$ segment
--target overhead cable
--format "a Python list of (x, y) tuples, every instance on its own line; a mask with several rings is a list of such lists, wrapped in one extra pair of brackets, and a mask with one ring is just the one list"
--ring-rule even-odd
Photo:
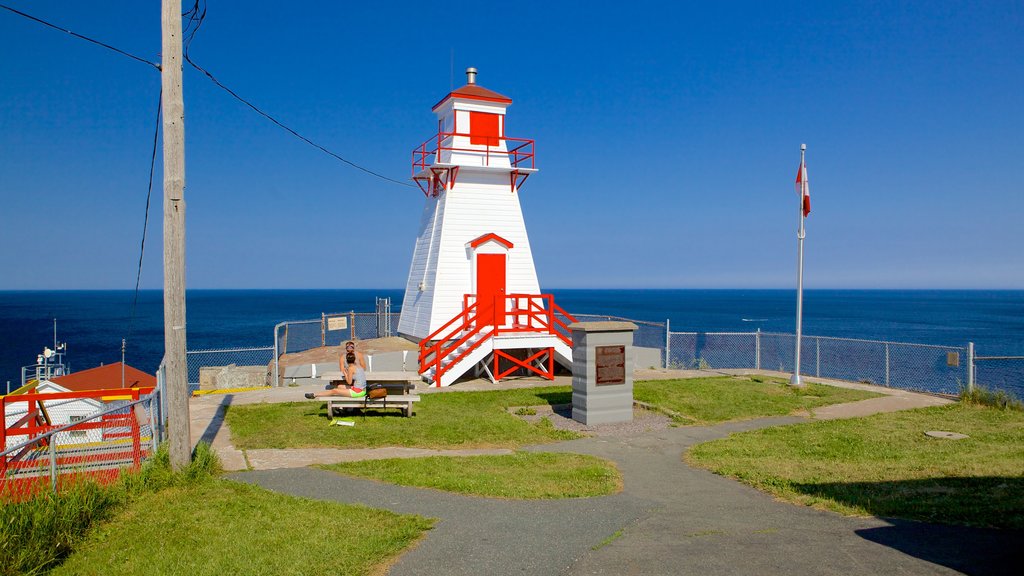
[(150, 207), (159, 138), (160, 128), (160, 122), (162, 110), (162, 90), (161, 90), (158, 101), (150, 167), (148, 188), (145, 207), (144, 223), (138, 264), (137, 275), (133, 299), (130, 314), (128, 333), (126, 339), (130, 340), (132, 335), (136, 314), (142, 269), (148, 226), (149, 211)]
[(159, 71), (161, 70), (160, 64), (150, 61), (122, 50), (100, 41), (85, 36), (20, 11), (6, 5), (0, 4), (0, 7), (13, 13), (54, 29), (60, 31), (110, 50), (152, 67)]
[(185, 38), (183, 54), (185, 60), (194, 68), (210, 79), (214, 84), (257, 113), (294, 136), (334, 158), (354, 168), (381, 179), (403, 186), (414, 188), (415, 186), (407, 182), (394, 179), (364, 167), (349, 160), (304, 136), (254, 105), (218, 80), (213, 74), (197, 64), (190, 58), (189, 49), (192, 42), (206, 15), (206, 1), (195, 0), (193, 7), (184, 13), (183, 17), (188, 19), (183, 37)]

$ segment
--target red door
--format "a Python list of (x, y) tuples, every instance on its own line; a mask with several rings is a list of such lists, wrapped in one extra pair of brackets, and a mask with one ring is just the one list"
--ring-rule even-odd
[(499, 326), (503, 323), (504, 299), (506, 284), (506, 254), (477, 254), (477, 287), (478, 319), (479, 325), (492, 325)]

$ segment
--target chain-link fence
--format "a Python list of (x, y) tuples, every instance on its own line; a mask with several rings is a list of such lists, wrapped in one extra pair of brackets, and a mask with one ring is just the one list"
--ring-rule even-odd
[(389, 309), (379, 314), (375, 312), (368, 313), (354, 312), (325, 314), (319, 319), (283, 322), (274, 327), (274, 337), (278, 355), (300, 352), (323, 346), (338, 346), (348, 340), (379, 338), (396, 335), (400, 314)]
[(665, 354), (667, 339), (667, 323), (663, 323), (635, 320), (616, 316), (589, 314), (572, 314), (577, 322), (616, 321), (630, 322), (638, 326), (634, 334), (634, 346), (661, 350), (660, 364), (664, 367), (666, 358)]
[(193, 350), (186, 353), (189, 393), (199, 390), (232, 389), (273, 385), (274, 347), (249, 347), (240, 348), (205, 350)]
[(27, 393), (0, 397), (0, 408), (4, 410), (5, 421), (0, 438), (0, 500), (21, 500), (46, 489), (57, 490), (60, 484), (86, 477), (102, 482), (113, 481), (124, 468), (138, 469), (144, 459), (154, 453), (163, 433), (160, 385), (144, 396), (139, 389), (118, 389), (60, 393)]
[(1003, 390), (1013, 395), (1016, 399), (1024, 400), (1024, 356), (974, 356), (974, 383), (990, 390)]
[[(967, 383), (967, 348), (868, 340), (813, 336), (803, 336), (801, 347), (801, 373), (826, 378), (869, 383), (904, 389), (946, 394), (957, 394)], [(795, 335), (772, 333), (683, 333), (671, 332), (669, 340), (669, 367), (687, 369), (759, 369), (793, 373)]]

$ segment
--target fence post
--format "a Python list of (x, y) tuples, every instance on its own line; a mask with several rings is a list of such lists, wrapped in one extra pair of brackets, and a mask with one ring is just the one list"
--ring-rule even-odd
[(278, 334), (281, 324), (277, 324), (274, 329), (274, 344), (273, 349), (274, 359), (273, 357), (274, 365), (274, 387), (280, 387), (280, 382), (279, 371)]
[(760, 371), (761, 367), (761, 331), (759, 327), (755, 334), (755, 369)]
[(150, 398), (149, 403), (150, 430), (151, 434), (151, 456), (155, 454), (158, 448), (157, 429), (157, 415), (154, 409), (155, 392), (151, 392), (149, 398)]
[(969, 342), (967, 352), (967, 368), (968, 372), (967, 377), (967, 388), (969, 393), (973, 393), (975, 385), (975, 350), (973, 342)]
[(815, 337), (816, 343), (816, 377), (820, 377), (820, 337)]
[(326, 315), (322, 311), (321, 318), (321, 347), (324, 347), (326, 344)]
[[(5, 420), (4, 425), (0, 427), (0, 453), (6, 450), (7, 439), (6, 428), (6, 417)], [(7, 467), (7, 455), (0, 455), (0, 479), (6, 475)], [(0, 412), (6, 416), (6, 401), (5, 396), (0, 396)]]
[(890, 386), (890, 349), (889, 344), (887, 341), (885, 344), (885, 386), (888, 387)]
[(671, 335), (670, 326), (670, 319), (666, 319), (665, 326), (666, 333), (665, 340), (665, 353), (664, 366), (667, 370), (670, 366)]
[(50, 474), (51, 490), (56, 494), (57, 486), (56, 459), (55, 448), (56, 444), (55, 439), (51, 434), (48, 444), (49, 444)]
[(354, 341), (356, 337), (355, 326), (355, 314), (353, 309), (350, 313), (350, 340)]

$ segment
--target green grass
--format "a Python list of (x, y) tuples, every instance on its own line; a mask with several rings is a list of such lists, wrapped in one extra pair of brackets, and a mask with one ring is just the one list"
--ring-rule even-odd
[(795, 388), (778, 379), (755, 377), (750, 379), (731, 377), (713, 377), (677, 380), (643, 381), (634, 383), (634, 399), (654, 405), (670, 413), (677, 422), (689, 424), (712, 424), (726, 421), (761, 417), (787, 415), (799, 411), (831, 404), (850, 402), (880, 396), (874, 393), (809, 383), (803, 388)]
[(226, 416), (234, 445), (240, 449), (327, 447), (356, 448), (390, 446), (434, 448), (515, 448), (523, 445), (544, 443), (579, 437), (576, 433), (556, 430), (549, 425), (531, 424), (508, 412), (509, 407), (571, 403), (571, 390), (565, 386), (482, 392), (451, 392), (423, 395), (417, 404), (414, 417), (404, 418), (395, 410), (381, 411), (369, 410), (366, 417), (354, 416), (355, 427), (333, 427), (327, 425), (326, 403), (312, 402), (229, 406)]
[[(73, 555), (51, 575), (123, 574), (145, 576), (165, 574), (217, 575), (226, 574), (280, 575), (374, 574), (431, 527), (433, 521), (416, 516), (400, 516), (386, 511), (292, 497), (229, 481), (212, 481), (196, 485), (176, 487), (139, 497), (112, 521), (96, 527)], [(364, 536), (353, 541), (352, 534)]]
[(962, 388), (959, 395), (960, 402), (971, 404), (994, 407), (994, 408), (1024, 411), (1024, 403), (1013, 394), (1004, 390), (993, 390), (981, 385), (976, 385), (972, 389)]
[(127, 504), (143, 495), (175, 486), (192, 485), (206, 481), (219, 471), (219, 462), (208, 445), (200, 443), (189, 466), (181, 472), (171, 472), (166, 448), (162, 447), (138, 472), (124, 472), (113, 484), (102, 486), (90, 479), (79, 479), (62, 486), (56, 494), (46, 489), (28, 500), (0, 502), (0, 575), (39, 574), (60, 562), (79, 546), (90, 527), (112, 517)]
[(348, 475), (391, 482), (402, 485), (436, 489), (477, 496), (516, 499), (547, 499), (601, 496), (618, 492), (622, 486), (621, 476), (613, 463), (593, 456), (575, 454), (518, 452), (511, 455), (495, 455), (464, 457), (441, 456), (422, 458), (373, 460), (326, 465), (322, 468)]
[[(784, 499), (846, 514), (904, 518), (933, 522), (1024, 529), (1024, 412), (960, 404), (946, 406), (883, 414), (858, 419), (826, 421), (747, 432), (693, 447), (687, 456), (688, 461), (742, 481)], [(955, 431), (971, 436), (964, 440), (945, 440), (924, 436), (925, 430)]]

